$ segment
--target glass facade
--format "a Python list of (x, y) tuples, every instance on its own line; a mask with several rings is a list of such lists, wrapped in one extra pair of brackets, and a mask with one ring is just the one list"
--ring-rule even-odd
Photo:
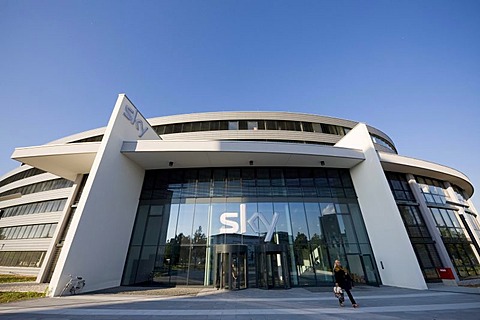
[[(122, 284), (129, 285), (148, 282), (163, 285), (199, 285), (223, 287), (277, 287), (330, 285), (332, 281), (331, 273), (334, 260), (339, 258), (348, 267), (356, 282), (378, 285), (379, 279), (371, 248), (348, 170), (313, 168), (248, 168), (179, 169), (147, 171), (145, 177), (123, 277)], [(229, 277), (227, 273), (237, 275)]]
[(426, 281), (440, 281), (440, 276), (436, 268), (442, 268), (443, 266), (435, 247), (435, 243), (431, 235), (426, 226), (425, 221), (419, 209), (419, 206), (411, 190), (408, 182), (404, 174), (391, 172), (386, 172), (386, 176), (398, 207), (404, 224), (410, 240), (423, 274)]
[(446, 188), (443, 182), (438, 180), (422, 177), (415, 177), (420, 188), (424, 196), (430, 211), (434, 218), (436, 226), (439, 231), (447, 251), (452, 262), (455, 267), (458, 276), (462, 279), (480, 275), (480, 264), (474, 252), (475, 249), (471, 239), (457, 212), (458, 209), (454, 206), (447, 203), (447, 200), (451, 200), (447, 196)]

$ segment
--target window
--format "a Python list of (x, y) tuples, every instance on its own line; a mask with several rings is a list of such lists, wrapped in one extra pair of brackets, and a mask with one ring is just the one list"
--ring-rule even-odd
[(239, 121), (229, 121), (228, 124), (228, 130), (237, 130), (239, 129), (238, 122)]
[(71, 187), (73, 184), (73, 182), (68, 180), (62, 179), (57, 179), (55, 180), (51, 180), (20, 187), (16, 188), (0, 193), (0, 196), (3, 196), (17, 193), (21, 193), (22, 195), (34, 193), (42, 191), (52, 190), (57, 189)]
[(40, 267), (43, 261), (46, 251), (0, 251), (0, 265), (2, 266), (17, 267), (15, 266), (30, 267)]
[(259, 126), (258, 125), (258, 121), (249, 121), (248, 120), (247, 125), (248, 130), (258, 130)]

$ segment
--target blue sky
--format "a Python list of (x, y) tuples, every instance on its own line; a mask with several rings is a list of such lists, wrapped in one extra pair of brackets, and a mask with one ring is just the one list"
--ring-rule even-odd
[(39, 145), (67, 135), (106, 125), (118, 93), (126, 93), (146, 117), (195, 112), (233, 110), (272, 110), (313, 113), (365, 122), (385, 132), (393, 139), (400, 154), (450, 166), (463, 172), (480, 189), (480, 130), (478, 125), (480, 112), (480, 1), (391, 1), (387, 0), (351, 1), (230, 1), (226, 0), (212, 1), (45, 1), (0, 0), (0, 97), (2, 104), (0, 134), (0, 176), (19, 164), (9, 158), (15, 147)]

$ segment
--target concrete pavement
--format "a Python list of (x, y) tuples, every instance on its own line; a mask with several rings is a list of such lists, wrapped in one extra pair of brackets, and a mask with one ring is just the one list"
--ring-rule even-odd
[(179, 296), (171, 295), (172, 291), (163, 295), (161, 288), (156, 295), (142, 293), (142, 291), (129, 292), (129, 294), (111, 293), (86, 294), (57, 298), (43, 298), (0, 305), (0, 319), (30, 319), (34, 320), (69, 319), (198, 319), (220, 319), (224, 320), (241, 319), (273, 319), (277, 320), (308, 319), (378, 319), (387, 320), (402, 319), (449, 320), (453, 319), (472, 320), (480, 320), (480, 293), (477, 288), (450, 287), (439, 284), (428, 290), (424, 291), (387, 287), (374, 287), (360, 286), (354, 288), (353, 294), (361, 308), (353, 309), (347, 298), (345, 307), (340, 307), (329, 288), (295, 288), (287, 290), (269, 290), (251, 289), (232, 291), (199, 288), (196, 294), (192, 292), (188, 295)]

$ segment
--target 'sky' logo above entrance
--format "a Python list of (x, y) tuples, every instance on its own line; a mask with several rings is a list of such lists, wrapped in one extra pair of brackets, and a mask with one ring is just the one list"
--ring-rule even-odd
[(274, 213), (272, 219), (271, 223), (269, 223), (262, 213), (256, 212), (247, 220), (246, 209), (246, 204), (240, 204), (240, 212), (225, 212), (220, 215), (220, 221), (224, 226), (220, 228), (220, 233), (225, 234), (233, 234), (238, 233), (242, 234), (246, 233), (247, 223), (255, 233), (260, 233), (257, 222), (261, 222), (267, 229), (267, 233), (265, 237), (265, 242), (270, 242), (277, 223), (279, 217), (278, 213)]

